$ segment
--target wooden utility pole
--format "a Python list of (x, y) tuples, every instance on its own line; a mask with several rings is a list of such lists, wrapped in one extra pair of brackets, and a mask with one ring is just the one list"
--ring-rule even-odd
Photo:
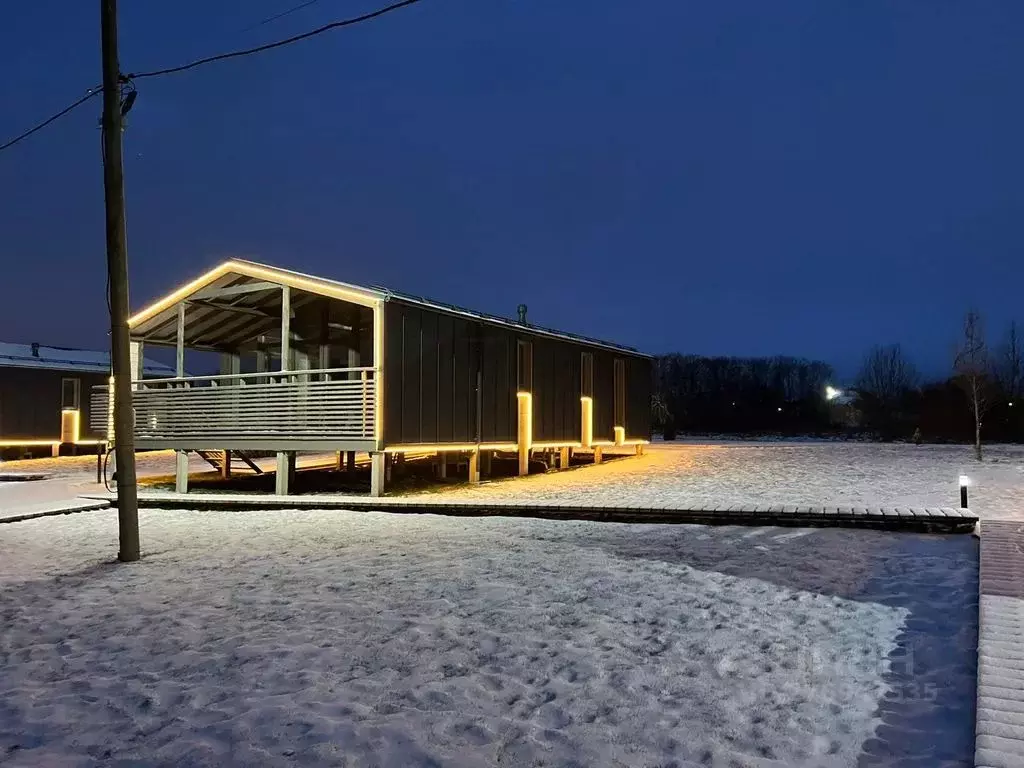
[(116, 0), (100, 0), (101, 12), (103, 91), (102, 127), (107, 257), (111, 334), (111, 355), (114, 384), (114, 435), (116, 456), (119, 529), (119, 546), (118, 559), (126, 562), (138, 560), (140, 556), (134, 440), (130, 343), (128, 324), (129, 310), (122, 148), (121, 82), (117, 45), (117, 13)]

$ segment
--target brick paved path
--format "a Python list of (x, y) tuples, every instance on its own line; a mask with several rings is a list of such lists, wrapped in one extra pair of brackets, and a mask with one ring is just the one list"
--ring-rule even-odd
[(981, 528), (978, 694), (975, 761), (978, 768), (1024, 768), (1024, 523), (1005, 521), (985, 521)]

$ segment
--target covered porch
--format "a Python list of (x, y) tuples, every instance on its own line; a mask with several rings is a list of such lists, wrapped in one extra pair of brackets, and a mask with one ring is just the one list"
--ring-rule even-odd
[[(354, 461), (355, 452), (367, 452), (374, 464), (383, 462), (380, 441), (381, 364), (378, 352), (382, 330), (381, 297), (370, 291), (243, 262), (230, 262), (159, 301), (130, 318), (133, 359), (141, 360), (148, 347), (169, 347), (175, 349), (175, 377), (155, 379), (134, 376), (135, 444), (138, 449), (172, 448), (178, 452), (177, 491), (187, 491), (188, 471), (187, 451), (219, 453), (229, 474), (231, 452), (275, 453), (277, 458), (276, 493), (287, 494), (294, 473), (296, 452), (336, 451)], [(105, 386), (94, 391), (94, 414), (109, 414), (109, 392)], [(375, 465), (370, 492), (379, 492), (383, 484), (383, 473)]]

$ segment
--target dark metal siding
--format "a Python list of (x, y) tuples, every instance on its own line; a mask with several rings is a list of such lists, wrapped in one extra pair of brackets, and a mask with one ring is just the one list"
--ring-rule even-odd
[[(582, 351), (594, 355), (594, 439), (614, 439), (614, 358), (627, 358), (627, 437), (648, 437), (650, 374), (649, 360), (568, 341), (563, 341), (454, 316), (394, 300), (385, 304), (385, 393), (384, 436), (386, 444), (502, 442), (515, 442), (517, 435), (517, 342), (521, 339), (532, 341), (533, 369), (534, 441), (579, 441), (581, 432), (580, 384)], [(477, 407), (481, 422), (477, 429)]]
[(68, 372), (56, 370), (0, 367), (0, 440), (27, 440), (32, 439), (59, 440), (61, 435), (62, 378), (77, 378), (80, 382), (80, 439), (87, 439), (99, 437), (89, 431), (90, 401), (93, 386), (107, 383), (107, 376), (103, 374)]
[(593, 355), (594, 363), (594, 371), (593, 436), (594, 440), (612, 440), (614, 436), (614, 354), (605, 350), (595, 350)]
[(652, 377), (652, 362), (649, 358), (633, 357), (627, 359), (626, 377), (627, 381), (626, 404), (626, 437), (630, 439), (650, 439), (651, 433), (651, 399)]

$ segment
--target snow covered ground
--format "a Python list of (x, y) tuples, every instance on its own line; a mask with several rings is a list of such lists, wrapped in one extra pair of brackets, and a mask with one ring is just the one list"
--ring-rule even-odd
[[(143, 561), (115, 565), (116, 515), (108, 511), (0, 525), (0, 762), (14, 766), (171, 765), (436, 766), (768, 766), (969, 765), (973, 752), (974, 656), (977, 608), (976, 542), (973, 538), (894, 535), (871, 531), (636, 525), (327, 511), (142, 512)], [(672, 464), (706, 468), (716, 451), (672, 451)], [(564, 473), (576, 485), (619, 468)], [(624, 491), (653, 492), (626, 483)]]
[(702, 444), (654, 443), (644, 456), (574, 470), (473, 486), (461, 485), (442, 491), (458, 499), (528, 498), (547, 501), (571, 500), (638, 505), (676, 503), (680, 505), (718, 503), (740, 504), (769, 503), (817, 505), (959, 507), (958, 477), (963, 473), (971, 477), (970, 507), (983, 518), (1024, 518), (1024, 446), (987, 446), (984, 462), (973, 460), (970, 447), (856, 443), (733, 443)]

